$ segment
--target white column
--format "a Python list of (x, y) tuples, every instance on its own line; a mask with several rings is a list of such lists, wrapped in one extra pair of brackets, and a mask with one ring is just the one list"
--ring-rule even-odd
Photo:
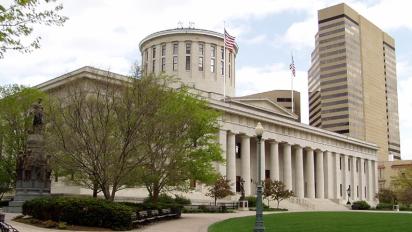
[(283, 149), (284, 175), (284, 183), (286, 187), (286, 189), (292, 190), (292, 171), (291, 152), (291, 145), (287, 143), (285, 143), (282, 145)]
[(359, 198), (360, 200), (364, 200), (365, 198), (364, 185), (365, 187), (364, 180), (364, 175), (365, 171), (364, 166), (364, 160), (360, 158), (359, 160), (358, 158), (359, 167), (358, 171), (359, 183)]
[(295, 177), (296, 183), (296, 196), (299, 198), (304, 198), (304, 182), (303, 163), (303, 150), (301, 146), (297, 145), (293, 148), (295, 148), (295, 159), (296, 167), (295, 165), (296, 173), (296, 179)]
[(316, 197), (319, 198), (324, 198), (324, 177), (323, 152), (319, 150), (317, 150), (315, 151), (316, 157)]
[(279, 157), (278, 146), (278, 142), (276, 141), (271, 141), (270, 144), (270, 176), (271, 180), (279, 180)]
[(374, 192), (373, 183), (373, 168), (372, 161), (370, 160), (368, 160), (368, 173), (367, 171), (368, 177), (367, 175), (368, 182), (367, 180), (368, 185), (367, 189), (368, 193), (368, 200), (371, 201), (375, 198), (374, 197), (373, 190)]
[(373, 185), (374, 183), (373, 188), (374, 192), (373, 195), (377, 194), (378, 192), (378, 186), (379, 188), (378, 181), (378, 172), (377, 161), (372, 161), (372, 165), (373, 171), (372, 170), (373, 176)]
[(347, 174), (348, 172), (348, 164), (349, 166), (348, 159), (349, 157), (347, 155), (343, 155), (343, 159), (342, 174), (342, 182), (343, 190), (342, 188), (343, 194), (343, 199), (347, 199), (347, 190), (350, 184), (350, 181)]
[[(219, 141), (220, 147), (222, 151), (222, 158), (225, 159), (226, 159), (227, 155), (226, 150), (227, 152), (227, 131), (223, 130), (220, 130), (219, 133)], [(222, 176), (226, 175), (226, 168), (221, 164), (217, 163), (216, 168), (216, 169)]]
[(356, 160), (357, 158), (352, 156), (350, 160), (350, 165), (351, 171), (350, 177), (351, 175), (351, 191), (352, 189), (351, 196), (352, 200), (358, 199), (357, 198), (357, 177), (356, 179), (357, 175), (356, 168), (357, 170), (356, 164)]
[(341, 197), (340, 193), (341, 179), (341, 168), (340, 157), (341, 157), (339, 153), (335, 153), (333, 154), (333, 158), (334, 168), (333, 166), (334, 172), (333, 171), (334, 175), (334, 192), (333, 190), (334, 195), (333, 199), (340, 199)]
[(235, 134), (231, 132), (228, 132), (227, 150), (226, 167), (227, 165), (226, 172), (226, 177), (229, 181), (230, 179), (231, 187), (233, 192), (236, 192), (236, 162), (235, 145), (236, 147), (235, 140)]
[(325, 162), (326, 166), (324, 167), (325, 169), (325, 187), (326, 193), (325, 198), (332, 199), (333, 197), (333, 181), (332, 162), (332, 153), (329, 151), (325, 151), (324, 154)]
[(265, 163), (265, 140), (263, 139), (261, 139), (261, 177), (263, 182), (265, 179), (265, 172), (266, 168)]
[(250, 137), (246, 135), (242, 135), (241, 138), (241, 176), (244, 181), (244, 191), (246, 196), (252, 195), (251, 194), (251, 186), (250, 167)]
[(306, 171), (305, 175), (307, 179), (307, 197), (310, 198), (315, 198), (315, 182), (314, 163), (314, 153), (313, 149), (309, 148), (306, 148)]

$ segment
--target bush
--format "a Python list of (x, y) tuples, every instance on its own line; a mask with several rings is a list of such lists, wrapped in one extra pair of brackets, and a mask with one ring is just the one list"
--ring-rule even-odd
[(352, 210), (367, 210), (371, 208), (369, 204), (365, 201), (355, 201), (357, 202), (353, 202), (352, 206)]
[(126, 205), (108, 201), (106, 200), (87, 197), (42, 197), (27, 201), (23, 205), (23, 214), (32, 216), (35, 219), (44, 221), (49, 220), (57, 222), (63, 221), (72, 224), (77, 225), (110, 228), (117, 230), (131, 229), (132, 225), (132, 218), (133, 208)]
[(180, 195), (175, 195), (175, 199), (174, 200), (176, 204), (184, 206), (187, 205), (191, 205), (191, 200)]
[(5, 207), (9, 206), (9, 201), (7, 200), (1, 200), (0, 203), (0, 209), (1, 207)]
[(254, 196), (246, 196), (245, 199), (246, 200), (248, 201), (248, 206), (252, 208), (256, 207), (256, 197)]
[(390, 203), (379, 203), (376, 207), (376, 209), (381, 210), (391, 210), (393, 209), (393, 205)]

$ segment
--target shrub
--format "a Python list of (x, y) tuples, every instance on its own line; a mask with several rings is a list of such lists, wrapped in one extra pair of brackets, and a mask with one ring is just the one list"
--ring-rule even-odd
[(370, 209), (370, 205), (365, 201), (355, 201), (357, 202), (353, 202), (352, 206), (352, 210), (366, 210)]
[(0, 203), (0, 209), (1, 207), (5, 207), (9, 206), (9, 201), (7, 200), (1, 200)]
[(76, 225), (110, 228), (117, 230), (130, 229), (132, 225), (131, 217), (133, 212), (132, 208), (123, 204), (112, 202), (106, 200), (87, 197), (42, 197), (27, 201), (23, 205), (23, 215), (29, 215), (36, 219), (45, 221), (46, 220), (50, 220), (58, 222), (61, 221)]
[(245, 199), (246, 200), (248, 201), (248, 206), (253, 208), (256, 207), (256, 197), (254, 196), (246, 196)]
[(379, 203), (376, 207), (376, 209), (380, 210), (384, 210), (384, 209), (388, 210), (392, 210), (393, 209), (393, 205), (390, 203)]
[(191, 200), (180, 195), (175, 195), (175, 199), (174, 200), (176, 204), (184, 206), (187, 205), (191, 205)]
[(57, 226), (58, 229), (63, 230), (67, 229), (67, 224), (64, 222), (59, 222)]

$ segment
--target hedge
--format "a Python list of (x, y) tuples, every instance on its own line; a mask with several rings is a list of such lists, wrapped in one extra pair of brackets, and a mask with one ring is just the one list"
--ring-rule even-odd
[(97, 227), (110, 228), (116, 230), (132, 229), (132, 216), (134, 209), (126, 204), (121, 204), (105, 200), (88, 197), (67, 197), (55, 196), (53, 197), (42, 197), (27, 201), (23, 205), (23, 215), (29, 215), (36, 219), (44, 221), (50, 220), (58, 222), (64, 222), (76, 225)]
[(351, 209), (352, 207), (352, 210), (369, 210), (371, 208), (369, 204), (365, 201), (357, 201), (353, 202)]
[(393, 208), (393, 204), (389, 203), (380, 203), (376, 206), (377, 207), (375, 208), (380, 210), (381, 209), (392, 210)]

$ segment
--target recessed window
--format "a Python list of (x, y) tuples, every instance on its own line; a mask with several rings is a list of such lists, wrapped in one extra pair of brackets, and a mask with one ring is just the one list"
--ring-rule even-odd
[(166, 59), (165, 57), (162, 57), (161, 62), (161, 71), (164, 72), (165, 71)]
[(156, 47), (152, 47), (152, 58), (156, 58)]
[(199, 57), (198, 69), (199, 71), (203, 71), (203, 57)]
[(164, 44), (162, 45), (161, 56), (165, 56), (166, 54), (166, 45)]
[(221, 51), (221, 59), (222, 59), (226, 58), (224, 56), (224, 48), (222, 46)]
[(152, 71), (154, 74), (155, 70), (156, 60), (153, 60), (152, 63)]
[(221, 61), (221, 75), (224, 75), (224, 61)]
[(215, 72), (216, 58), (216, 46), (211, 46), (211, 55), (210, 66), (210, 70), (211, 72)]
[(177, 55), (178, 53), (178, 43), (173, 43), (173, 55)]
[(190, 69), (191, 66), (191, 58), (190, 60), (191, 57), (190, 56), (186, 56), (185, 68), (188, 72), (191, 68)]
[(191, 43), (186, 43), (186, 54), (191, 54)]
[(204, 55), (204, 44), (199, 44), (199, 55), (202, 56)]
[(178, 57), (177, 56), (173, 56), (173, 71), (176, 71), (178, 67)]

